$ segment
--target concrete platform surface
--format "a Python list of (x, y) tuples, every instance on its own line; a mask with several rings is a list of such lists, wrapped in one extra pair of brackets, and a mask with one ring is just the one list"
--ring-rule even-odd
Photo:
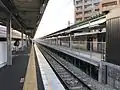
[(26, 74), (26, 71), (29, 59), (29, 55), (31, 47), (27, 47), (29, 48), (26, 48), (22, 51), (20, 51), (15, 54), (14, 53), (13, 60), (13, 65), (9, 66), (4, 66), (6, 67), (1, 68), (0, 75), (0, 90), (22, 90), (24, 82), (24, 78)]

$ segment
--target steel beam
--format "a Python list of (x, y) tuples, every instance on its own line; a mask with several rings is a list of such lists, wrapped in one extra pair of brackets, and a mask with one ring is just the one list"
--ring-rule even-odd
[(11, 15), (15, 20), (18, 24), (18, 25), (23, 26), (21, 24), (15, 17), (9, 10), (1, 0), (0, 1), (0, 5), (4, 7), (2, 8), (5, 8), (6, 11), (11, 14)]

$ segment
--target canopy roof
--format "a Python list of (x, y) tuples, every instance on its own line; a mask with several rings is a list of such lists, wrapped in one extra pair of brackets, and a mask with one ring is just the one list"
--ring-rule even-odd
[(0, 0), (0, 20), (1, 24), (7, 25), (6, 24), (8, 15), (11, 14), (12, 18), (12, 28), (13, 28), (20, 31), (23, 30), (25, 31), (23, 32), (29, 35), (29, 36), (33, 37), (36, 31), (41, 19), (44, 12), (47, 4), (48, 2), (48, 0)]

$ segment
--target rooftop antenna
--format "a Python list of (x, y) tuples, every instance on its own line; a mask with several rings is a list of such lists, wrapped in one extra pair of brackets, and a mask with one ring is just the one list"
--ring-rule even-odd
[(68, 27), (70, 27), (70, 21), (68, 21)]

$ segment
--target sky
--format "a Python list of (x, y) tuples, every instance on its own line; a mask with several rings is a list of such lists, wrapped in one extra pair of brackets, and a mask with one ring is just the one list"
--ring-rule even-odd
[(49, 34), (62, 29), (67, 27), (68, 25), (68, 21), (73, 24), (74, 22), (74, 6), (73, 1), (75, 0), (49, 0), (49, 1), (43, 16), (37, 30), (35, 36), (35, 38), (38, 38)]

